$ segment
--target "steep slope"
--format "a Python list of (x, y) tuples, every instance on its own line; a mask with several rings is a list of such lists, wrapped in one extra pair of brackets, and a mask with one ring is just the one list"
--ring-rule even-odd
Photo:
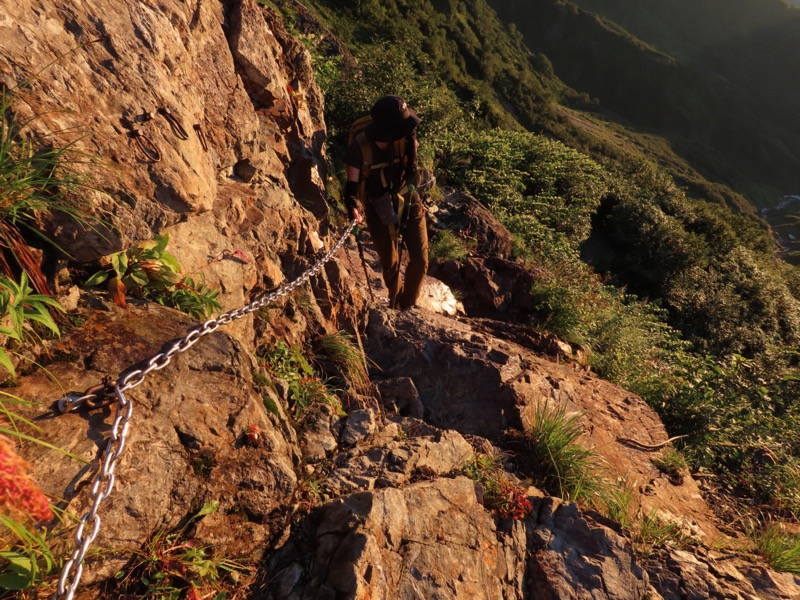
[(766, 3), (743, 0), (735, 3), (721, 2), (554, 2), (550, 0), (522, 3), (515, 0), (495, 0), (491, 3), (505, 20), (516, 24), (532, 50), (548, 55), (556, 74), (569, 85), (598, 99), (601, 106), (639, 130), (653, 132), (671, 141), (677, 153), (685, 157), (710, 179), (724, 181), (764, 206), (776, 203), (780, 197), (799, 188), (800, 145), (797, 140), (800, 123), (793, 108), (797, 94), (800, 15), (778, 0)]

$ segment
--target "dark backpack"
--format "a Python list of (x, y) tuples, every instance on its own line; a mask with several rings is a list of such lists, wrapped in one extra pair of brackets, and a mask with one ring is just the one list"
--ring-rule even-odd
[(362, 165), (360, 171), (360, 180), (358, 192), (358, 198), (362, 203), (366, 203), (366, 182), (372, 171), (380, 170), (381, 182), (385, 189), (390, 187), (384, 175), (384, 171), (387, 167), (398, 164), (407, 165), (408, 157), (406, 153), (406, 138), (393, 141), (391, 161), (373, 164), (372, 144), (367, 137), (366, 132), (367, 127), (372, 123), (372, 118), (368, 113), (355, 120), (351, 126), (348, 138), (348, 146), (355, 141), (359, 145), (362, 156)]

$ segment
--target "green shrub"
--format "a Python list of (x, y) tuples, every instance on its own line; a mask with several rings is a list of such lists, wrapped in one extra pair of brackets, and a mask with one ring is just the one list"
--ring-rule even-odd
[(188, 275), (182, 277), (180, 266), (175, 257), (166, 250), (170, 237), (165, 234), (138, 246), (112, 254), (109, 258), (109, 266), (97, 272), (86, 281), (86, 285), (94, 286), (108, 281), (109, 290), (115, 303), (124, 308), (126, 304), (125, 297), (127, 293), (134, 293), (163, 305), (173, 307), (199, 319), (206, 318), (221, 307), (218, 301), (219, 290), (213, 290)]
[(0, 513), (0, 597), (6, 597), (3, 591), (9, 592), (35, 589), (49, 575), (60, 567), (60, 561), (51, 548), (48, 538), (48, 530), (34, 528), (21, 521)]
[(800, 391), (800, 377), (780, 369), (770, 372), (763, 365), (736, 355), (723, 360), (685, 355), (674, 367), (654, 376), (652, 381), (642, 381), (637, 390), (658, 411), (670, 435), (687, 435), (683, 452), (692, 469), (705, 468), (717, 474), (717, 480), (722, 490), (775, 507), (800, 513), (800, 415), (795, 401)]
[(503, 518), (521, 519), (531, 514), (532, 506), (525, 496), (526, 489), (512, 481), (503, 468), (499, 456), (487, 454), (480, 454), (469, 461), (457, 472), (470, 478), (481, 486), (484, 497), (483, 501), (485, 508), (495, 511)]
[(444, 262), (449, 260), (460, 261), (466, 258), (468, 251), (466, 243), (452, 231), (446, 229), (438, 230), (432, 238), (429, 245), (429, 256), (431, 260), (438, 262)]
[(607, 188), (601, 168), (586, 156), (558, 142), (534, 134), (499, 130), (469, 133), (458, 137), (451, 137), (449, 147), (443, 151), (439, 165), (450, 184), (471, 194), (483, 202), (492, 210), (505, 217), (503, 222), (514, 232), (526, 238), (529, 231), (513, 221), (513, 217), (522, 215), (532, 218), (552, 232), (563, 235), (571, 247), (575, 248), (588, 237), (591, 227), (591, 218)]
[(611, 298), (610, 302), (600, 309), (596, 324), (589, 330), (588, 343), (591, 348), (590, 364), (600, 376), (625, 387), (635, 387), (638, 381), (651, 377), (656, 370), (668, 367), (676, 355), (687, 349), (687, 344), (681, 338), (679, 333), (667, 324), (665, 311), (651, 304), (606, 285), (604, 292)]
[(264, 357), (271, 373), (275, 376), (284, 380), (288, 383), (288, 397), (294, 417), (299, 419), (308, 407), (319, 404), (330, 407), (338, 414), (343, 414), (341, 403), (334, 393), (316, 375), (311, 365), (298, 347), (289, 347), (284, 341), (278, 341), (273, 349), (267, 353)]
[(189, 529), (195, 522), (218, 509), (219, 502), (208, 502), (182, 527), (171, 532), (164, 526), (142, 544), (141, 548), (134, 552), (128, 564), (115, 575), (117, 592), (121, 595), (176, 600), (180, 598), (198, 598), (203, 597), (226, 598), (229, 592), (235, 593), (241, 586), (239, 579), (250, 571), (248, 567), (240, 563), (214, 555), (212, 547), (201, 545), (188, 537)]
[(678, 484), (683, 480), (683, 472), (687, 467), (687, 463), (681, 452), (673, 448), (663, 450), (657, 457), (652, 459), (653, 465), (663, 473), (669, 476), (672, 482)]

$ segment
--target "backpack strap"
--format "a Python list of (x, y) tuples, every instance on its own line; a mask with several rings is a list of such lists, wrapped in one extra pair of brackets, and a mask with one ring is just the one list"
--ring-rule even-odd
[(385, 169), (390, 166), (394, 165), (401, 164), (405, 167), (408, 162), (408, 156), (406, 152), (406, 139), (395, 140), (390, 147), (390, 160), (379, 163), (373, 163), (373, 153), (372, 142), (367, 138), (366, 133), (362, 131), (354, 139), (358, 143), (362, 156), (362, 167), (360, 171), (360, 182), (358, 196), (362, 203), (366, 203), (367, 199), (366, 194), (366, 182), (372, 171), (379, 170), (381, 183), (383, 187), (388, 189), (390, 185), (385, 176)]

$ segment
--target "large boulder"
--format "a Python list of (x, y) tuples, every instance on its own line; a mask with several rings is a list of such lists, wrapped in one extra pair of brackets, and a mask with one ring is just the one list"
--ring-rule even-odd
[[(297, 481), (294, 469), (297, 452), (280, 417), (267, 412), (261, 395), (275, 393), (254, 387), (252, 372), (257, 366), (237, 342), (219, 331), (204, 337), (185, 353), (175, 355), (165, 369), (154, 371), (138, 386), (125, 393), (133, 406), (124, 449), (116, 464), (114, 489), (101, 506), (101, 527), (84, 572), (84, 583), (101, 580), (116, 573), (139, 547), (162, 528), (169, 529), (183, 523), (207, 503), (219, 502), (218, 511), (200, 520), (193, 535), (201, 544), (214, 544), (225, 557), (258, 558), (275, 532), (274, 517), (289, 503)], [(41, 426), (40, 438), (70, 455), (37, 445), (25, 447), (25, 454), (34, 467), (35, 478), (60, 507), (80, 517), (89, 510), (91, 482), (107, 442), (116, 411), (115, 403), (97, 410), (81, 409), (58, 416), (50, 409), (54, 401), (71, 389), (79, 392), (121, 372), (158, 353), (166, 340), (182, 337), (194, 322), (179, 312), (156, 305), (129, 305), (126, 310), (85, 297), (94, 307), (83, 312), (87, 321), (59, 344), (48, 367), (20, 380), (16, 393), (34, 402), (19, 409)], [(261, 434), (257, 446), (246, 439), (252, 425)]]
[(643, 510), (660, 510), (697, 526), (709, 541), (718, 535), (710, 509), (706, 504), (695, 481), (686, 476), (682, 485), (674, 485), (652, 465), (653, 451), (626, 443), (626, 439), (634, 439), (648, 445), (656, 445), (670, 438), (657, 414), (640, 398), (573, 365), (561, 364), (542, 358), (528, 348), (474, 329), (470, 325), (419, 309), (401, 312), (376, 309), (371, 312), (366, 345), (368, 356), (377, 364), (376, 377), (389, 379), (400, 377), (410, 378), (419, 396), (426, 420), (437, 426), (498, 440), (508, 428), (529, 429), (535, 421), (536, 412), (544, 407), (563, 407), (568, 414), (578, 413), (584, 433), (584, 442), (603, 458), (610, 475), (621, 477), (641, 490)]

